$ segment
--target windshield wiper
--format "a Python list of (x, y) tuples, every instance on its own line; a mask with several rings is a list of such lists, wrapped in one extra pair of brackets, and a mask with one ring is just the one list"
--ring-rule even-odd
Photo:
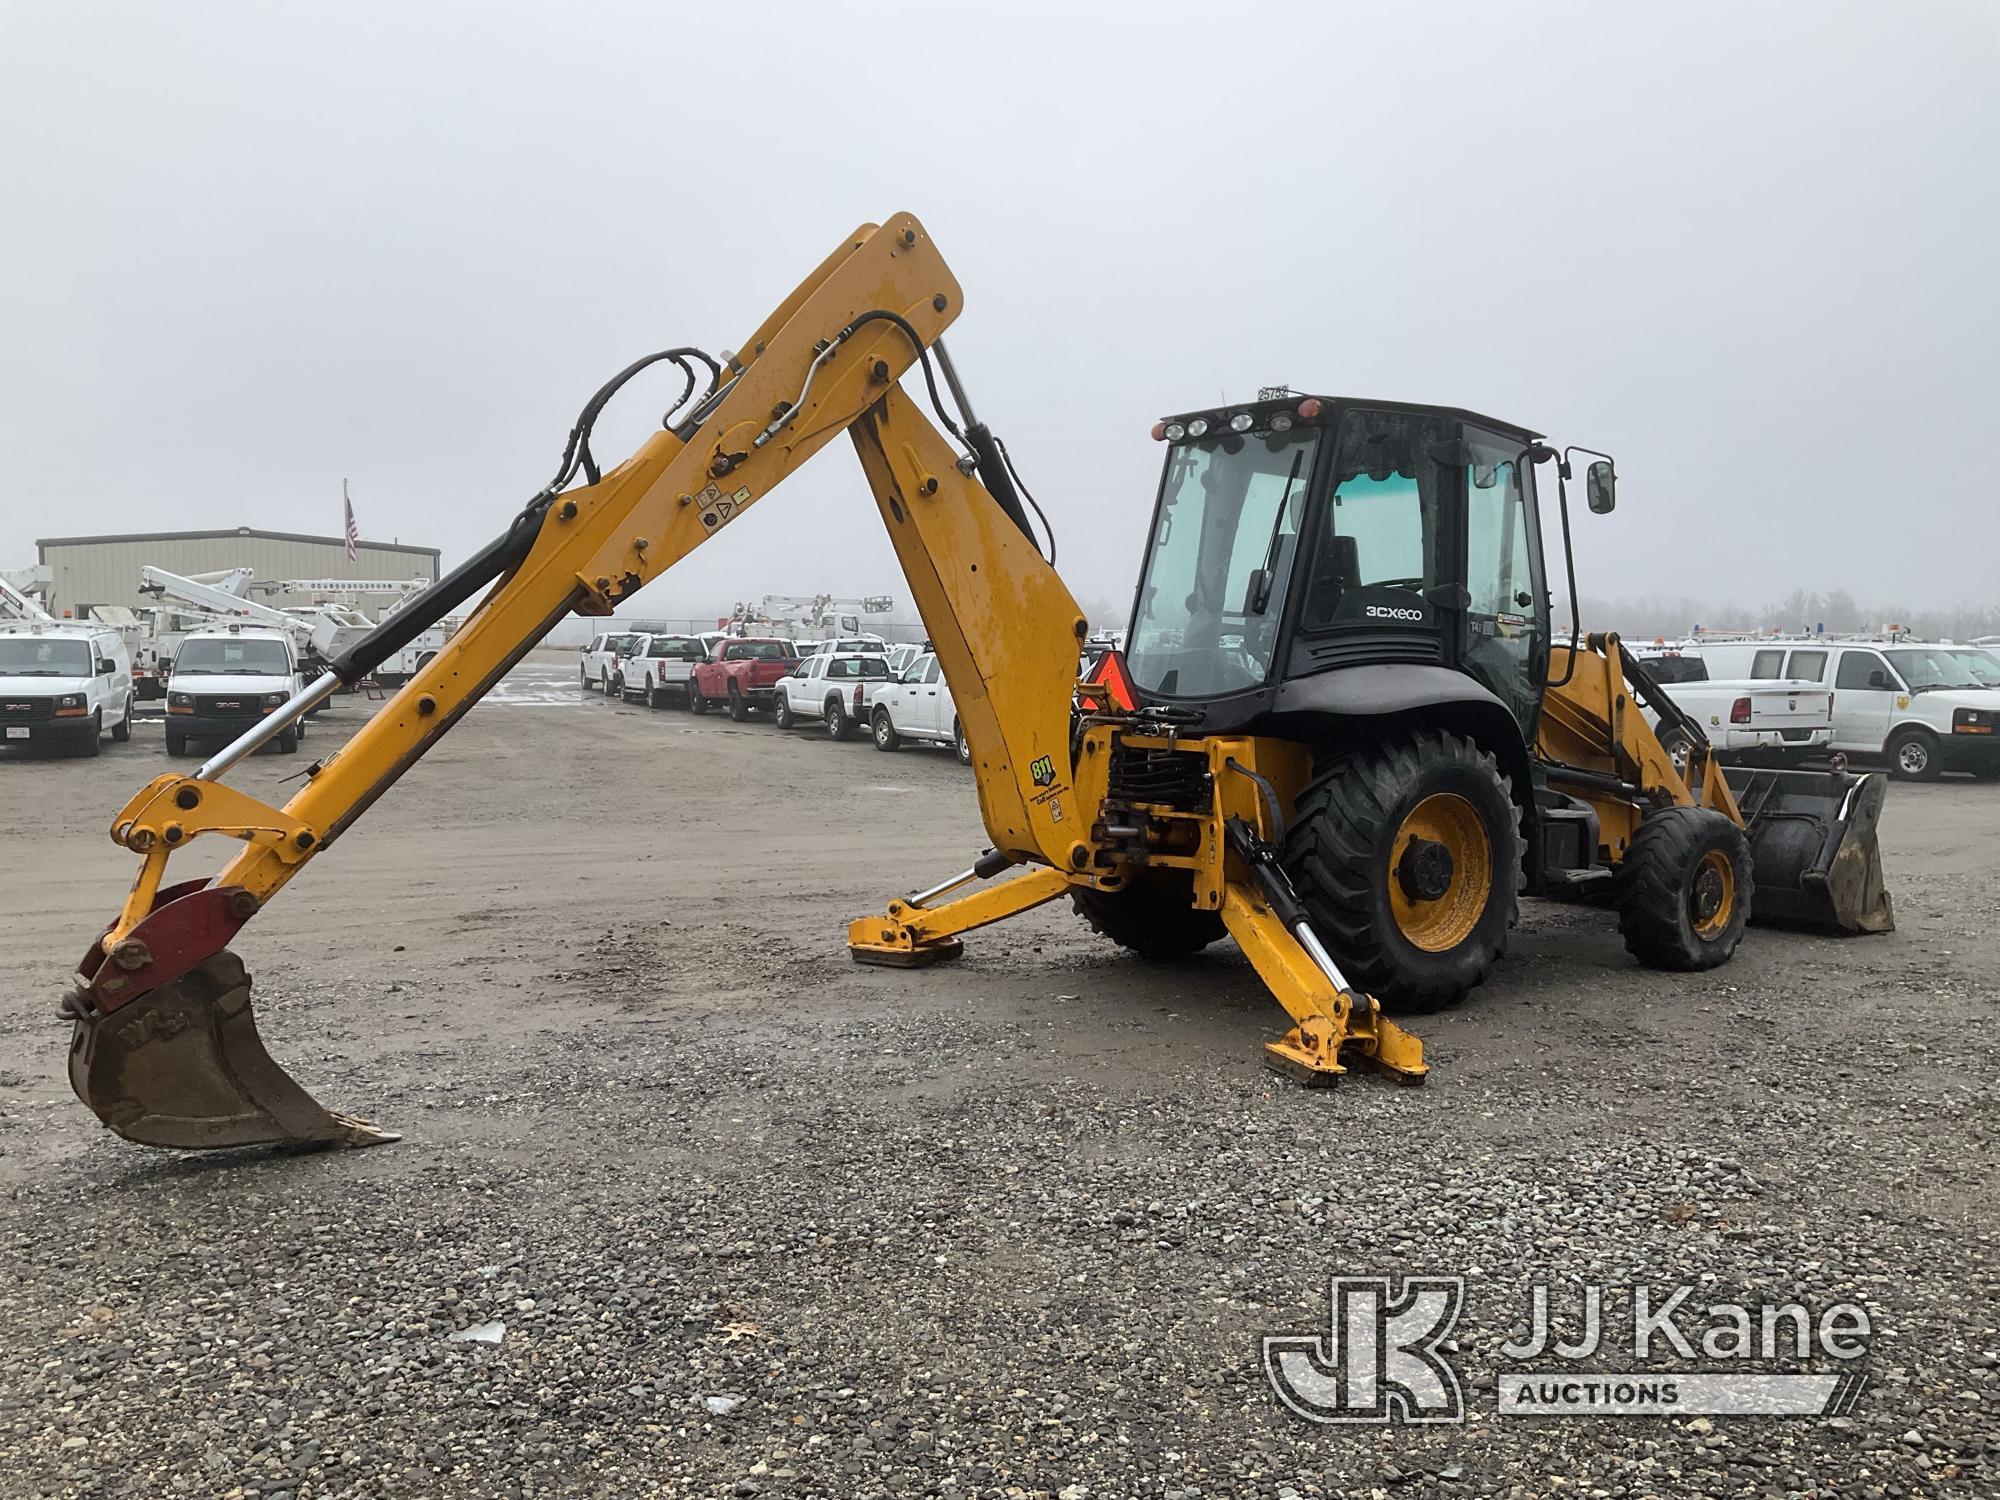
[(1275, 568), (1283, 524), (1289, 505), (1289, 499), (1297, 480), (1306, 450), (1302, 446), (1295, 454), (1274, 520), (1261, 575), (1250, 604), (1250, 612), (1261, 616), (1267, 611), (1273, 589)]

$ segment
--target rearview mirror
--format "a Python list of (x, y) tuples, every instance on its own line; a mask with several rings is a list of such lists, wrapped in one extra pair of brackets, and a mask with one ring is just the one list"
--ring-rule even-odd
[(1615, 473), (1611, 462), (1600, 460), (1591, 462), (1586, 472), (1586, 491), (1588, 508), (1595, 514), (1609, 514), (1615, 509)]
[(115, 662), (107, 658), (99, 658), (96, 662), (96, 674), (102, 676), (115, 675), (117, 668)]

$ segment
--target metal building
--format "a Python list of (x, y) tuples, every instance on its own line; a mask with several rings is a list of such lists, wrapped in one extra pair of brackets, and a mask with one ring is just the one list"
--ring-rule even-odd
[[(359, 579), (399, 581), (421, 576), (434, 581), (439, 575), (439, 550), (396, 543), (357, 542), (355, 561), (348, 561), (344, 539), (240, 527), (235, 529), (52, 538), (37, 541), (39, 561), (50, 569), (50, 612), (81, 618), (95, 605), (137, 606), (156, 602), (139, 591), (142, 567), (150, 564), (184, 576), (249, 566), (258, 580)], [(257, 594), (258, 599), (281, 606), (312, 603), (310, 594), (296, 593)], [(364, 598), (353, 602), (369, 609), (386, 601)]]

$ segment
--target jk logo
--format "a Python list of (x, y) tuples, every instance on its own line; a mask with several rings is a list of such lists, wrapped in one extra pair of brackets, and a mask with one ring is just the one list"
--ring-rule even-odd
[(1266, 1336), (1261, 1343), (1266, 1374), (1279, 1398), (1296, 1414), (1316, 1423), (1462, 1423), (1465, 1405), (1457, 1373), (1438, 1350), (1459, 1318), (1464, 1292), (1463, 1278), (1409, 1276), (1394, 1295), (1387, 1277), (1334, 1277), (1330, 1283), (1330, 1328), (1325, 1339), (1315, 1335)]

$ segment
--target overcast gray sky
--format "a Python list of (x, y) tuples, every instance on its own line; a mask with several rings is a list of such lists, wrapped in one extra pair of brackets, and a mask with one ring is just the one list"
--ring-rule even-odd
[[(906, 208), (924, 218), (968, 294), (951, 342), (982, 415), (1002, 433), (1058, 529), (1062, 570), (1079, 597), (1127, 604), (1162, 454), (1147, 433), (1155, 416), (1271, 384), (1479, 407), (1619, 457), (1621, 509), (1578, 525), (1584, 593), (1765, 599), (1799, 586), (1920, 602), (1993, 600), (2000, 536), (1990, 457), (2000, 320), (2000, 5), (1967, 3), (1057, 5), (733, 4), (109, 4), (0, 2), (0, 287), (0, 567), (30, 563), (38, 535), (248, 524), (337, 534), (344, 475), (365, 535), (441, 546), (448, 566), (487, 538), (549, 474), (581, 400), (631, 357), (674, 342), (733, 347), (852, 226)], [(848, 447), (841, 443), (639, 601), (661, 615), (769, 592), (906, 593)], [(672, 375), (613, 406), (597, 451), (622, 455), (656, 421)]]

